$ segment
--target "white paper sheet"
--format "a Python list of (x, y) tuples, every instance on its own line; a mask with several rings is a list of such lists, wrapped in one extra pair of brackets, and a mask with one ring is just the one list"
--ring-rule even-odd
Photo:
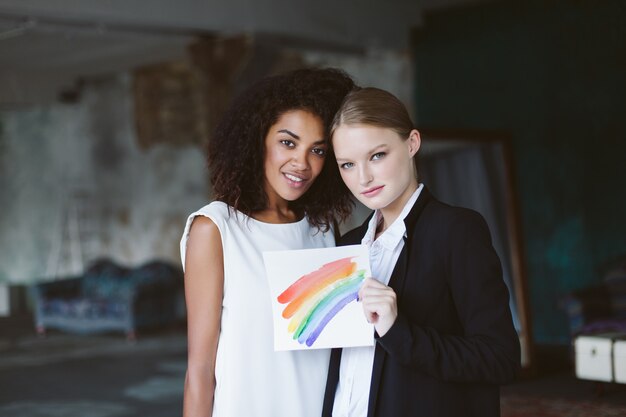
[(266, 272), (270, 288), (274, 321), (274, 347), (276, 351), (289, 350), (374, 345), (374, 326), (366, 322), (361, 305), (356, 299), (356, 294), (362, 283), (363, 279), (371, 276), (367, 246), (359, 245), (330, 248), (267, 252), (263, 253)]

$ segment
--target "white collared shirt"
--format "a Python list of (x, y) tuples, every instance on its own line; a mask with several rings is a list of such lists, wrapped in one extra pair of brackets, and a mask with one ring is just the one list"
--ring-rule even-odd
[[(339, 381), (336, 391), (332, 413), (332, 417), (365, 417), (367, 413), (375, 346), (344, 348), (342, 351)], [(417, 190), (412, 194), (398, 217), (379, 237), (375, 239), (377, 227), (382, 220), (382, 215), (377, 209), (369, 222), (367, 231), (362, 240), (362, 244), (368, 246), (371, 271), (374, 278), (387, 285), (400, 254), (404, 246), (404, 238), (406, 234), (406, 228), (404, 220), (416, 202), (423, 188), (423, 184), (419, 184)]]

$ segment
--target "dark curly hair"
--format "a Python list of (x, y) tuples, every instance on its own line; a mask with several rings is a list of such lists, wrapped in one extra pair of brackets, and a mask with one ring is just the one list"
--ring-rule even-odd
[(329, 142), (330, 124), (343, 99), (355, 86), (353, 80), (343, 71), (336, 69), (317, 69), (309, 68), (269, 77), (260, 80), (238, 96), (222, 118), (208, 144), (208, 162), (215, 199), (223, 202), (247, 215), (267, 208), (267, 196), (264, 189), (264, 172), (265, 140), (270, 128), (283, 113), (294, 110), (305, 110), (321, 118), (324, 125), (325, 138), (329, 144), (323, 169), (309, 190), (297, 200), (290, 203), (290, 208), (300, 214), (306, 214), (311, 225), (325, 232), (337, 220), (344, 221), (352, 211), (353, 203), (349, 191), (340, 178), (336, 161)]

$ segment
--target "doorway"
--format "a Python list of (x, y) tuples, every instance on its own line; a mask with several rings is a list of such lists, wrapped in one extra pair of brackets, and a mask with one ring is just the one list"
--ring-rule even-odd
[(511, 294), (510, 305), (515, 327), (519, 335), (522, 353), (522, 367), (526, 372), (532, 368), (532, 349), (528, 302), (527, 282), (524, 268), (520, 221), (509, 140), (505, 134), (473, 132), (452, 132), (423, 130), (418, 170), (420, 175), (420, 181), (425, 183), (434, 196), (448, 204), (465, 207), (478, 211), (485, 219), (491, 231), (493, 245), (501, 260), (503, 276)]

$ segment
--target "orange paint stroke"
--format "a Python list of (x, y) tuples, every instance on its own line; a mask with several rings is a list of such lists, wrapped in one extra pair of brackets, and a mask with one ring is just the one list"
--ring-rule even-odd
[(339, 270), (350, 264), (352, 257), (347, 257), (323, 265), (319, 269), (301, 277), (290, 286), (282, 293), (278, 297), (277, 299), (279, 303), (284, 304), (294, 299), (310, 288), (317, 280), (322, 279), (338, 270)]
[(327, 287), (333, 283), (349, 276), (355, 272), (357, 267), (356, 262), (351, 262), (350, 264), (342, 266), (341, 268), (322, 278), (312, 283), (312, 285), (299, 295), (299, 296), (289, 303), (283, 311), (282, 316), (287, 319), (294, 315), (299, 308), (308, 300), (315, 297)]

